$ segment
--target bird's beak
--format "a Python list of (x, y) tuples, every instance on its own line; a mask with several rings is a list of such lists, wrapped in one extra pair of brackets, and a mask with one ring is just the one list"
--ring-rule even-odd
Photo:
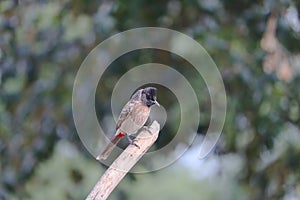
[(155, 100), (154, 102), (156, 105), (160, 107), (160, 104)]

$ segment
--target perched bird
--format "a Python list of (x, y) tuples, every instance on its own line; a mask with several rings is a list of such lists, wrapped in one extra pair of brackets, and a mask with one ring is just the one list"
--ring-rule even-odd
[(134, 93), (131, 98), (123, 108), (119, 116), (116, 126), (116, 132), (114, 136), (104, 150), (97, 156), (97, 160), (105, 160), (109, 155), (113, 149), (115, 145), (119, 142), (122, 137), (127, 136), (130, 143), (138, 147), (134, 142), (134, 141), (130, 139), (129, 135), (135, 134), (138, 130), (142, 128), (146, 122), (149, 116), (150, 112), (150, 107), (155, 104), (159, 106), (159, 104), (156, 99), (157, 95), (157, 89), (153, 87), (146, 87), (148, 88), (141, 89)]

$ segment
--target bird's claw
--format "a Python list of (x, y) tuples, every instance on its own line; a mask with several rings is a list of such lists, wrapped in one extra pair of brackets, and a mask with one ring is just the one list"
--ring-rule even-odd
[(133, 145), (140, 149), (140, 146), (135, 143), (135, 140), (132, 140), (131, 145)]
[(135, 146), (140, 149), (139, 145), (138, 145), (134, 142), (136, 142), (135, 138), (133, 141), (128, 135), (127, 137), (128, 139), (130, 144)]
[(143, 126), (142, 129), (146, 131), (150, 134), (152, 135), (152, 132), (151, 132), (149, 127), (147, 126)]

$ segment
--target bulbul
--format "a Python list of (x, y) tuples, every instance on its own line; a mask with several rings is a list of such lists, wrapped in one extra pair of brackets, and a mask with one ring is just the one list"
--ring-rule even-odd
[(97, 156), (97, 160), (105, 160), (109, 155), (113, 149), (115, 145), (119, 142), (121, 138), (125, 136), (129, 139), (130, 143), (137, 146), (130, 138), (129, 135), (135, 134), (138, 130), (142, 128), (146, 122), (149, 116), (151, 106), (155, 104), (159, 106), (159, 104), (156, 99), (157, 97), (157, 89), (153, 87), (146, 87), (148, 88), (141, 89), (137, 91), (133, 94), (131, 98), (123, 108), (119, 116), (116, 126), (116, 132), (114, 136), (104, 150)]

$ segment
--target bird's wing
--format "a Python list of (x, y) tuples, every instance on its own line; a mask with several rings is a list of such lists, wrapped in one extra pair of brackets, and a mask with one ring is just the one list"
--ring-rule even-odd
[(134, 93), (129, 101), (123, 108), (119, 116), (116, 126), (116, 130), (118, 130), (119, 129), (121, 125), (129, 114), (130, 113), (132, 112), (133, 108), (137, 101), (140, 101), (142, 89), (139, 90)]
[(127, 117), (132, 111), (136, 102), (134, 101), (129, 101), (123, 108), (119, 116), (116, 126), (116, 130), (118, 130), (119, 129), (121, 125)]

